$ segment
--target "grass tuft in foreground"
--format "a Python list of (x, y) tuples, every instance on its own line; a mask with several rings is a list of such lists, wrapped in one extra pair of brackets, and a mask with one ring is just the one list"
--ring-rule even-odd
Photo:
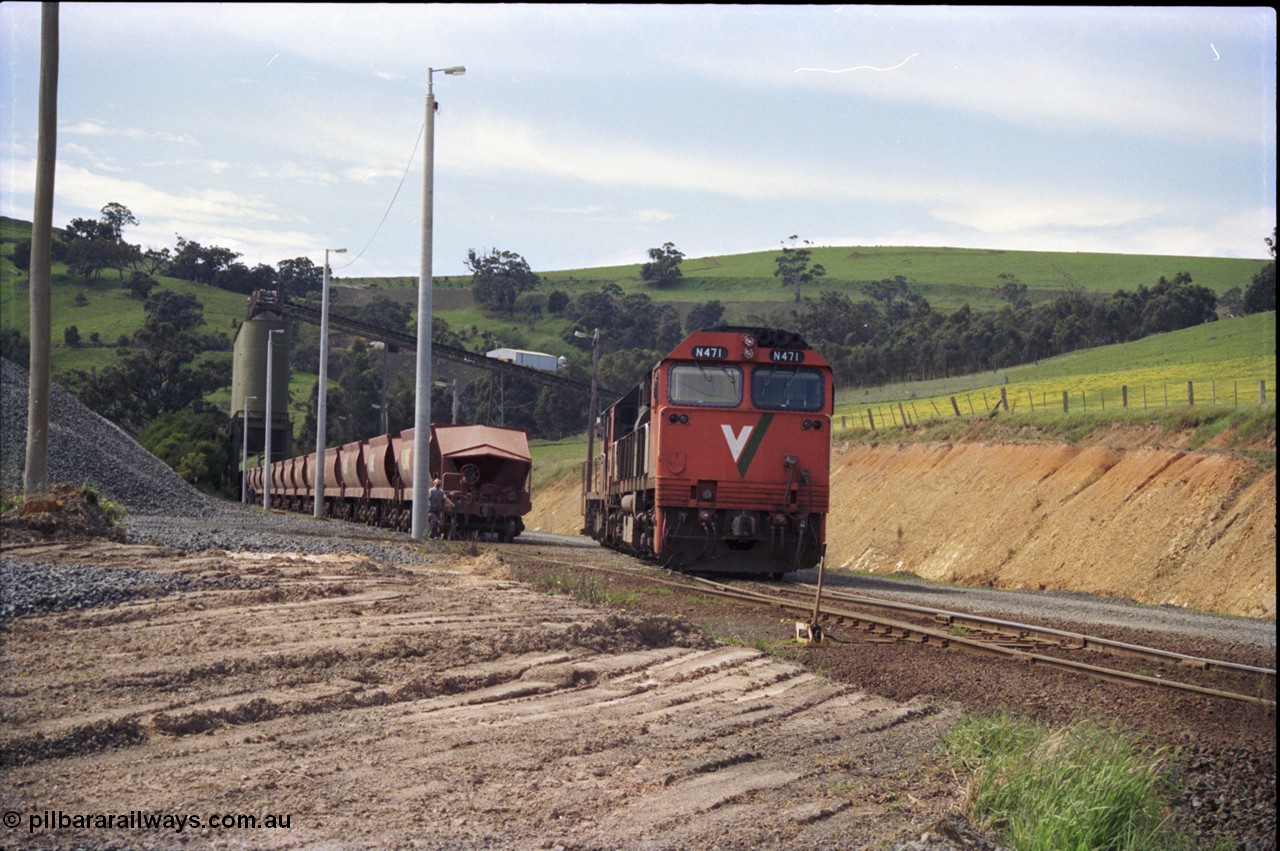
[(968, 792), (970, 819), (1019, 851), (1062, 851), (1066, 849), (1192, 849), (1194, 841), (1169, 826), (1164, 795), (1168, 789), (1164, 752), (1145, 753), (1131, 734), (1085, 722), (1054, 730), (1029, 720), (995, 715), (966, 717), (945, 737), (944, 748), (971, 776)]

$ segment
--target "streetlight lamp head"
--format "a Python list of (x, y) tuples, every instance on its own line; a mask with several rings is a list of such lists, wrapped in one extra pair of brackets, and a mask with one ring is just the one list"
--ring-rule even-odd
[(347, 249), (345, 248), (336, 248), (330, 250), (334, 253), (347, 253)]
[(442, 70), (444, 74), (458, 76), (464, 75), (466, 70), (464, 66), (453, 66)]

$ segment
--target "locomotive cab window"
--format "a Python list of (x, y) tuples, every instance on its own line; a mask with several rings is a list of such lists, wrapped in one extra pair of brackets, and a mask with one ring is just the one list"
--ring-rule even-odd
[(742, 376), (740, 367), (730, 365), (676, 364), (671, 367), (669, 378), (669, 398), (672, 403), (682, 405), (730, 407), (737, 406), (742, 400)]
[(751, 376), (751, 402), (758, 409), (790, 410), (810, 412), (818, 412), (824, 410), (826, 397), (824, 377), (821, 371), (804, 367), (787, 367), (757, 366)]

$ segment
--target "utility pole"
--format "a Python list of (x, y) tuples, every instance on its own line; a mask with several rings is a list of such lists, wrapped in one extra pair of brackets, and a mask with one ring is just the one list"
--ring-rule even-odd
[(42, 497), (48, 490), (49, 413), (51, 390), (50, 359), (51, 333), (51, 269), (52, 219), (56, 165), (57, 113), (57, 96), (59, 61), (59, 3), (46, 1), (42, 5), (40, 82), (39, 86), (37, 160), (30, 266), (29, 321), (30, 342), (27, 434), (24, 473), (24, 501)]
[(459, 76), (465, 73), (463, 65), (439, 69), (428, 68), (428, 88), (425, 111), (425, 143), (422, 212), (423, 232), (421, 242), (418, 305), (415, 396), (415, 432), (413, 446), (411, 538), (421, 541), (427, 536), (427, 493), (431, 486), (429, 469), (430, 455), (431, 401), (432, 275), (434, 144), (434, 114), (436, 106), (432, 88), (432, 75), (438, 71), (447, 75)]
[[(588, 452), (586, 470), (586, 497), (588, 506), (587, 521), (589, 526), (592, 512), (592, 504), (594, 500), (595, 485), (594, 474), (594, 438), (597, 415), (597, 384), (599, 337), (599, 329), (595, 328), (590, 338), (592, 342), (592, 357), (591, 386), (588, 416)], [(583, 332), (575, 331), (573, 336), (586, 339), (588, 335)], [(590, 532), (589, 528), (583, 532)]]
[(329, 257), (331, 250), (335, 253), (346, 253), (346, 248), (330, 249), (326, 248), (322, 281), (322, 300), (319, 348), (319, 376), (317, 390), (317, 419), (316, 452), (317, 462), (315, 474), (313, 512), (315, 519), (321, 519), (323, 515), (325, 482), (323, 461), (327, 444), (327, 392), (328, 370), (329, 280)]
[[(273, 359), (274, 335), (284, 332), (282, 328), (268, 331), (267, 358), (266, 394), (264, 449), (263, 508), (270, 511), (270, 494), (272, 458), (272, 437), (273, 427), (274, 367)], [(323, 464), (323, 455), (317, 459), (318, 465)]]
[(242, 437), (241, 480), (241, 504), (247, 504), (247, 468), (248, 446), (248, 417), (249, 401), (257, 401), (257, 396), (245, 397), (243, 404)]

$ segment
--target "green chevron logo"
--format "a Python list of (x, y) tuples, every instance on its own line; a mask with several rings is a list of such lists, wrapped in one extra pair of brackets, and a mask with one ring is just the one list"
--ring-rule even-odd
[(745, 426), (736, 434), (728, 424), (722, 424), (721, 428), (741, 477), (744, 477), (773, 419), (773, 413), (766, 413), (761, 415), (760, 419), (756, 426)]

